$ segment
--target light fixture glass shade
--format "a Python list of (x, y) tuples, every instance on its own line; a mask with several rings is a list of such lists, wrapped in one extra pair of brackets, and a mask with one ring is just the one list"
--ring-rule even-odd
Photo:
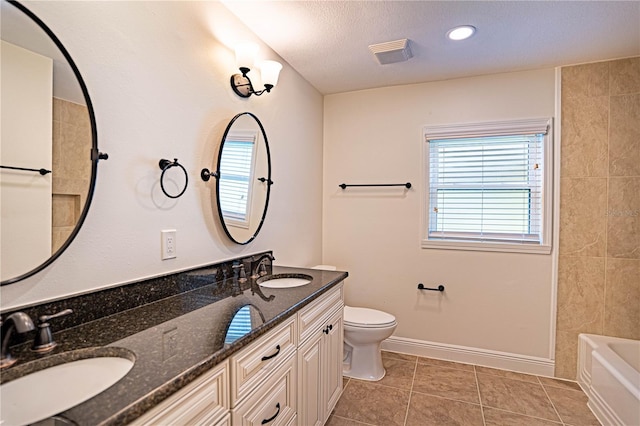
[(260, 62), (261, 78), (264, 85), (271, 85), (275, 87), (278, 81), (279, 74), (283, 66), (279, 62), (275, 61), (268, 60)]
[(238, 69), (242, 68), (246, 68), (250, 69), (254, 67), (255, 60), (259, 49), (259, 46), (253, 43), (247, 42), (238, 44), (235, 48), (236, 62)]

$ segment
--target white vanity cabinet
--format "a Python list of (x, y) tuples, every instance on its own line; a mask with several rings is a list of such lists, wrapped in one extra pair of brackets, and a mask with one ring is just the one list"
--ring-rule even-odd
[(343, 288), (340, 284), (298, 313), (298, 320), (300, 331), (300, 342), (297, 355), (298, 359), (298, 421), (300, 425), (308, 426), (315, 425), (323, 425), (329, 417), (341, 394), (342, 388), (343, 326)]
[(210, 425), (259, 426), (324, 425), (339, 398), (342, 390), (343, 329), (343, 285), (340, 283), (276, 327), (200, 377), (134, 421), (132, 425)]
[(229, 362), (225, 361), (207, 372), (131, 423), (136, 426), (179, 425), (230, 425), (229, 374)]
[(232, 425), (287, 425), (296, 423), (297, 407), (296, 393), (297, 385), (296, 357), (297, 337), (297, 327), (296, 316), (293, 316), (261, 338), (231, 357), (231, 387)]

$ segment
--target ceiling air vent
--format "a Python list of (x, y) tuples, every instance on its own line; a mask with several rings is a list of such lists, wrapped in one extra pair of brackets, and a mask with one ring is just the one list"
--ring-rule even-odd
[(382, 65), (406, 61), (412, 57), (412, 53), (409, 46), (409, 39), (402, 39), (399, 40), (370, 45), (369, 48), (376, 58), (378, 62)]

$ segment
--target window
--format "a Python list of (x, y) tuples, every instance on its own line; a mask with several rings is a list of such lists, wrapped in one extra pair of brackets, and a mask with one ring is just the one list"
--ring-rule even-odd
[(233, 226), (247, 228), (249, 227), (252, 188), (255, 151), (257, 132), (241, 132), (227, 135), (220, 161), (220, 169), (219, 190), (220, 206), (226, 223)]
[(428, 193), (424, 201), (426, 225), (421, 246), (428, 248), (549, 253), (551, 242), (550, 234), (551, 142), (551, 119), (537, 119), (520, 121), (449, 126), (425, 127), (426, 176), (428, 180)]

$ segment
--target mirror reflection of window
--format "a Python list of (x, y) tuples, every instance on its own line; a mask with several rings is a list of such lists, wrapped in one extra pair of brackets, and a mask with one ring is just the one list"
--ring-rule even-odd
[(258, 131), (235, 131), (227, 135), (221, 156), (219, 186), (220, 206), (227, 224), (231, 226), (246, 228), (250, 227), (251, 209), (251, 199), (255, 180), (254, 176), (256, 149), (256, 144), (258, 137)]
[(245, 305), (238, 310), (234, 316), (228, 328), (225, 338), (225, 343), (227, 346), (250, 332), (255, 328), (261, 325), (265, 322), (263, 315), (255, 306), (249, 305)]

